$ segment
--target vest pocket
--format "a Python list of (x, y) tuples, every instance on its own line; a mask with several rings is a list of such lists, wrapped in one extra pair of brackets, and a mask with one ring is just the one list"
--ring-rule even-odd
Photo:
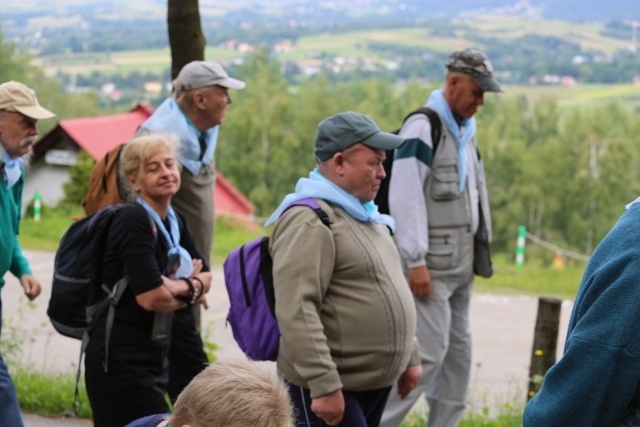
[(457, 167), (455, 164), (443, 165), (437, 166), (432, 172), (433, 179), (432, 192), (433, 199), (439, 201), (452, 200), (460, 197), (459, 182), (459, 176), (457, 171)]
[(457, 245), (456, 240), (452, 234), (448, 233), (429, 233), (429, 250), (426, 259), (428, 268), (435, 270), (448, 270), (453, 268), (456, 264), (455, 260), (456, 256), (455, 252)]

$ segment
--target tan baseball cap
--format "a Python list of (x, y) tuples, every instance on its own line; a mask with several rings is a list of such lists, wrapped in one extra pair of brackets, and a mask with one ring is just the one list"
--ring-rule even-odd
[(39, 104), (34, 91), (23, 84), (15, 81), (9, 81), (4, 83), (0, 84), (0, 110), (4, 110), (14, 112), (18, 112), (26, 116), (36, 120), (52, 118), (56, 115)]

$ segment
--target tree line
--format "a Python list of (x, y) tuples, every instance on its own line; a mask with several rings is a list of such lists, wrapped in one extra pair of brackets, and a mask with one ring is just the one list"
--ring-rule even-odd
[[(488, 95), (477, 116), (479, 124), (478, 141), (486, 167), (494, 227), (494, 248), (498, 251), (513, 251), (516, 232), (519, 225), (525, 225), (533, 233), (557, 244), (584, 253), (590, 253), (624, 210), (624, 204), (640, 195), (640, 147), (636, 142), (640, 129), (638, 115), (627, 110), (619, 103), (597, 106), (562, 108), (552, 98), (530, 103), (526, 98), (503, 95)], [(386, 131), (397, 129), (406, 114), (424, 103), (432, 89), (414, 80), (401, 87), (389, 79), (363, 79), (351, 82), (332, 82), (322, 74), (296, 87), (289, 86), (282, 75), (279, 63), (265, 50), (259, 50), (236, 70), (236, 76), (247, 81), (247, 89), (232, 92), (233, 102), (221, 130), (216, 159), (216, 167), (258, 207), (257, 216), (268, 216), (286, 194), (292, 191), (298, 178), (307, 175), (315, 165), (313, 146), (318, 122), (334, 113), (351, 110), (369, 115)], [(42, 70), (29, 64), (29, 58), (18, 54), (12, 44), (3, 41), (0, 34), (0, 82), (13, 79), (25, 82), (36, 90), (42, 104), (58, 114), (58, 119), (112, 113), (100, 106), (99, 98), (92, 93), (78, 95), (64, 94), (58, 81), (45, 78)], [(53, 120), (39, 123), (42, 134), (56, 124)], [(79, 203), (77, 194), (84, 193), (76, 190), (75, 203)]]
[[(479, 126), (477, 138), (486, 168), (494, 228), (494, 248), (500, 251), (514, 251), (518, 225), (524, 225), (533, 233), (558, 245), (589, 254), (624, 210), (624, 205), (640, 195), (640, 147), (636, 142), (640, 129), (639, 116), (616, 102), (607, 105), (561, 108), (553, 98), (530, 103), (525, 97), (486, 94), (484, 105), (477, 115)], [(335, 84), (322, 75), (293, 89), (288, 87), (280, 72), (278, 63), (263, 51), (253, 55), (249, 61), (238, 69), (238, 76), (248, 82), (246, 90), (231, 94), (235, 100), (222, 127), (216, 157), (216, 165), (258, 208), (258, 216), (268, 216), (286, 194), (292, 191), (298, 178), (306, 175), (314, 166), (313, 148), (316, 129), (321, 120), (337, 112), (351, 110), (369, 115), (386, 131), (397, 129), (406, 114), (424, 103), (433, 87), (426, 87), (414, 80), (401, 89), (391, 81), (377, 79)]]

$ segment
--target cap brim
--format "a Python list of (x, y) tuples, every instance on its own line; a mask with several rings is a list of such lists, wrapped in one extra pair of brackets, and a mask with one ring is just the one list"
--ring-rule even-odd
[(44, 108), (38, 105), (34, 106), (16, 106), (14, 107), (16, 111), (24, 115), (33, 119), (39, 120), (53, 118), (55, 117), (55, 114)]
[(216, 84), (230, 89), (239, 90), (243, 89), (246, 87), (246, 83), (242, 81), (228, 77), (227, 77), (215, 83)]
[(374, 148), (385, 150), (389, 150), (398, 148), (405, 142), (405, 138), (397, 135), (381, 131), (375, 133), (362, 141), (363, 144), (368, 146)]
[(503, 91), (499, 83), (492, 77), (487, 76), (483, 77), (472, 77), (479, 87), (486, 92), (503, 92)]

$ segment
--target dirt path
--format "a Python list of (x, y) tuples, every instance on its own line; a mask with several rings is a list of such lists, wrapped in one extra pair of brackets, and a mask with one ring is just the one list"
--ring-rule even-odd
[[(472, 298), (471, 317), (473, 344), (473, 364), (470, 388), (470, 397), (474, 405), (501, 404), (524, 399), (527, 384), (531, 349), (537, 309), (537, 298), (522, 296), (505, 296), (486, 294), (477, 294)], [(25, 342), (23, 360), (35, 369), (74, 372), (77, 364), (80, 341), (64, 337), (56, 333), (50, 324), (46, 315), (46, 308), (50, 295), (50, 287), (53, 265), (53, 252), (25, 251), (35, 274), (43, 286), (43, 293), (37, 300), (34, 308), (28, 307), (16, 279), (8, 273), (5, 277), (7, 283), (2, 291), (3, 313), (5, 320), (5, 329), (10, 328), (8, 318), (24, 331)], [(225, 318), (229, 300), (225, 292), (221, 266), (214, 266), (214, 284), (209, 298), (210, 308), (204, 313), (205, 337), (219, 346), (217, 353), (219, 359), (243, 356), (233, 339), (230, 328), (225, 326)], [(572, 306), (571, 301), (563, 301), (558, 349), (560, 355), (564, 344), (565, 333)], [(27, 427), (76, 425), (69, 420), (62, 420), (63, 424), (51, 424), (51, 420), (41, 420), (37, 417), (30, 417), (27, 421)]]

